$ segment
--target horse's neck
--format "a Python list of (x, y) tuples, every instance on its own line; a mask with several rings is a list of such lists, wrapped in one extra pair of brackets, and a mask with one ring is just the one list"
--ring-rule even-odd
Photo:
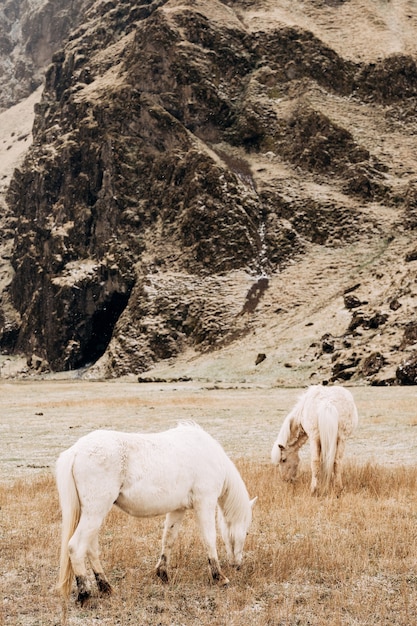
[(308, 437), (302, 425), (300, 420), (301, 414), (297, 413), (289, 415), (289, 434), (286, 445), (297, 450), (305, 443)]
[(236, 467), (231, 463), (226, 476), (225, 482), (225, 486), (223, 494), (219, 501), (224, 517), (229, 520), (241, 516), (243, 511), (250, 507), (249, 498), (246, 487)]
[(301, 425), (300, 425), (298, 430), (293, 440), (290, 441), (290, 446), (296, 450), (297, 450), (302, 447), (307, 440), (308, 436)]

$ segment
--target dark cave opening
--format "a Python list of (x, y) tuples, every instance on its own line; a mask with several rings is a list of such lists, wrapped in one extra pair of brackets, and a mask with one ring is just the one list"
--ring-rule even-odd
[(126, 293), (114, 292), (108, 300), (98, 309), (94, 313), (90, 321), (89, 325), (91, 329), (87, 340), (81, 351), (80, 357), (78, 362), (76, 368), (84, 367), (97, 361), (105, 352), (110, 342), (114, 328), (120, 316), (126, 307), (129, 299), (129, 292)]

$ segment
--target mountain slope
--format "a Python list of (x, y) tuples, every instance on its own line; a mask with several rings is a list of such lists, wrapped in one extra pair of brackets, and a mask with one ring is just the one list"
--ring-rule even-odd
[(14, 228), (12, 260), (14, 274), (6, 293), (17, 315), (11, 332), (3, 332), (3, 350), (26, 354), (39, 366), (57, 371), (86, 368), (89, 376), (141, 375), (305, 384), (322, 380), (362, 380), (380, 384), (415, 383), (412, 365), (417, 334), (414, 330), (415, 131), (416, 77), (414, 30), (417, 14), (412, 2), (207, 2), (129, 2), (94, 2), (47, 70), (41, 102), (37, 105), (32, 147), (11, 181), (7, 198), (11, 214), (7, 228)]

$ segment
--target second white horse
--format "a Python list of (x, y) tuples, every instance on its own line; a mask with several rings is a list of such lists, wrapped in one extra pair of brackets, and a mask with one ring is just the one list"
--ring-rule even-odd
[(352, 394), (346, 389), (340, 386), (328, 386), (316, 385), (308, 388), (285, 419), (272, 449), (271, 456), (272, 463), (279, 466), (282, 478), (288, 481), (295, 481), (299, 464), (299, 450), (306, 441), (310, 439), (311, 457), (311, 493), (315, 494), (318, 490), (320, 469), (322, 473), (324, 490), (327, 491), (333, 479), (336, 492), (342, 491), (341, 463), (345, 448), (345, 440), (351, 434), (358, 424), (358, 413)]

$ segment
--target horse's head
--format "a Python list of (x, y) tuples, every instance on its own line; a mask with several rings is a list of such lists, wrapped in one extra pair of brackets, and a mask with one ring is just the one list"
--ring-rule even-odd
[(292, 447), (284, 447), (283, 445), (279, 445), (279, 452), (278, 463), (280, 472), (282, 479), (288, 482), (292, 482), (295, 481), (297, 474), (300, 459), (299, 456), (298, 448)]
[(296, 479), (299, 463), (299, 449), (305, 443), (307, 436), (299, 421), (297, 412), (294, 409), (286, 418), (280, 430), (278, 437), (273, 446), (271, 453), (271, 459), (272, 463), (279, 466), (281, 476), (285, 481), (292, 482)]
[(257, 499), (257, 496), (250, 501), (250, 505), (245, 515), (236, 521), (232, 521), (226, 520), (220, 508), (218, 510), (219, 516), (218, 514), (220, 528), (223, 540), (225, 544), (228, 560), (232, 566), (239, 567), (242, 561), (244, 544), (252, 521), (252, 509)]

